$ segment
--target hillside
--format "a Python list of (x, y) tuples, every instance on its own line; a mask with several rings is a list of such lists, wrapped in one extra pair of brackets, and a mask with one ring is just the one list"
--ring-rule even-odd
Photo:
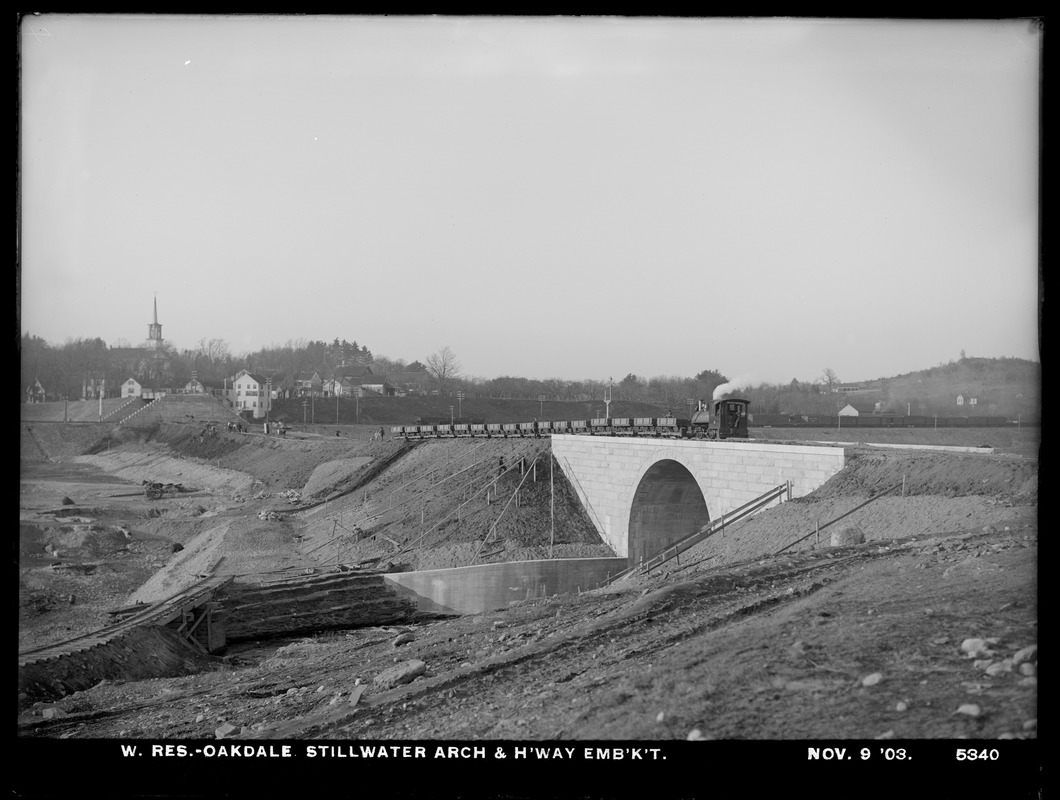
[[(1041, 365), (1035, 362), (1012, 358), (981, 358), (967, 357), (948, 364), (895, 376), (857, 383), (863, 390), (845, 394), (848, 402), (883, 402), (883, 410), (916, 415), (975, 415), (1000, 416), (1027, 421), (1040, 419), (1041, 385)], [(958, 406), (957, 395), (963, 396), (965, 402)], [(973, 397), (978, 401), (973, 406), (969, 402)]]

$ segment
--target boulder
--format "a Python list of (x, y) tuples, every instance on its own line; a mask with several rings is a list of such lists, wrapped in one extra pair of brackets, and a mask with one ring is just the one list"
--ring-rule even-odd
[(864, 543), (865, 539), (864, 533), (858, 528), (851, 526), (838, 531), (833, 531), (831, 538), (831, 546), (844, 546)]
[(410, 682), (426, 671), (426, 665), (423, 661), (412, 659), (398, 663), (394, 666), (384, 670), (376, 676), (373, 682), (376, 688), (383, 690), (387, 690), (399, 685)]

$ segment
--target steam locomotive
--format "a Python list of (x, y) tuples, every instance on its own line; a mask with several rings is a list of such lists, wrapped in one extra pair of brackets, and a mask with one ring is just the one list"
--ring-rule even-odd
[(701, 402), (690, 419), (683, 419), (669, 414), (662, 417), (611, 417), (566, 421), (538, 421), (518, 423), (459, 423), (423, 424), (391, 427), (391, 435), (407, 439), (482, 437), (480, 438), (532, 438), (547, 435), (594, 435), (723, 440), (733, 438), (748, 438), (748, 400), (736, 398), (713, 401), (710, 407)]

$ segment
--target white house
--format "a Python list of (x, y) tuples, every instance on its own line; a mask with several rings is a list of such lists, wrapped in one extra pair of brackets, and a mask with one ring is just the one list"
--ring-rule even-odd
[(139, 397), (142, 395), (143, 387), (135, 378), (130, 378), (122, 384), (121, 391), (121, 397)]
[(238, 413), (250, 411), (254, 418), (264, 417), (271, 406), (268, 394), (268, 382), (266, 378), (260, 375), (251, 373), (247, 370), (242, 370), (232, 379), (232, 388), (229, 392), (233, 409)]

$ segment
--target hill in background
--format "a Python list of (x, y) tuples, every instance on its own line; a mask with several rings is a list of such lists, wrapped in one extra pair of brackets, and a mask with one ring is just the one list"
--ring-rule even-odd
[(1015, 358), (981, 358), (967, 357), (948, 364), (892, 377), (861, 383), (859, 391), (845, 393), (845, 401), (859, 404), (880, 402), (882, 411), (902, 414), (952, 416), (1003, 416), (1014, 419), (1035, 420), (1040, 418), (1041, 388), (1041, 363)]

